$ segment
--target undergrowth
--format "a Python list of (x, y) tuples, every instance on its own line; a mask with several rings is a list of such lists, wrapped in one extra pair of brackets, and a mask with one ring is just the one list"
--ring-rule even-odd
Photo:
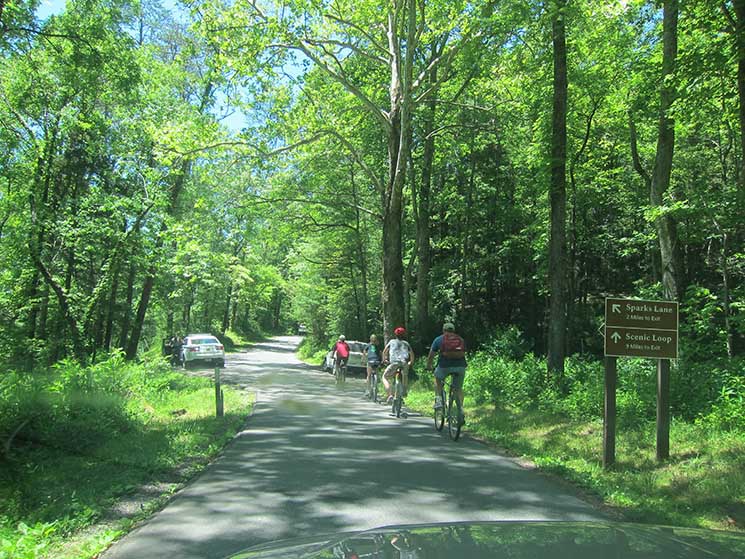
[(125, 361), (119, 353), (89, 367), (83, 367), (72, 361), (63, 361), (51, 369), (27, 373), (5, 372), (0, 378), (0, 439), (3, 443), (0, 472), (0, 558), (91, 557), (126, 527), (127, 519), (122, 519), (103, 532), (95, 531), (78, 543), (70, 556), (60, 550), (63, 542), (106, 518), (111, 507), (118, 499), (134, 492), (144, 483), (160, 482), (171, 484), (180, 482), (203, 467), (230, 439), (243, 422), (249, 410), (248, 394), (224, 387), (226, 417), (215, 418), (214, 389), (210, 379), (190, 376), (174, 371), (160, 359), (137, 364)]

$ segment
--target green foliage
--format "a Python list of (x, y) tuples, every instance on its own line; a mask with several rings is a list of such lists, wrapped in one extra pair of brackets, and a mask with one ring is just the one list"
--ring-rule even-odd
[[(54, 547), (97, 520), (115, 499), (145, 483), (163, 476), (172, 480), (180, 476), (172, 471), (186, 461), (197, 461), (182, 470), (186, 476), (226, 444), (247, 414), (247, 398), (228, 387), (224, 388), (226, 415), (224, 419), (214, 419), (214, 391), (210, 379), (188, 376), (173, 370), (160, 358), (140, 364), (126, 361), (119, 352), (85, 368), (70, 359), (49, 370), (40, 369), (32, 373), (5, 372), (0, 378), (0, 439), (8, 445), (8, 453), (0, 457), (0, 499), (4, 503), (0, 525), (0, 550), (22, 558), (54, 555)], [(100, 551), (110, 536), (91, 535), (91, 554)]]
[(732, 431), (738, 433), (745, 433), (745, 376), (731, 374), (726, 376), (717, 398), (710, 410), (699, 418), (698, 423), (706, 427), (724, 431)]

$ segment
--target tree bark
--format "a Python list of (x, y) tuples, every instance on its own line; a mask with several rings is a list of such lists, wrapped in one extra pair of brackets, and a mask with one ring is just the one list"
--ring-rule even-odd
[(129, 271), (126, 290), (126, 300), (124, 306), (124, 310), (120, 327), (121, 327), (119, 339), (117, 344), (120, 349), (125, 350), (128, 341), (129, 327), (131, 320), (132, 305), (134, 296), (134, 284), (136, 277), (136, 273), (137, 269), (135, 263), (131, 262), (129, 267)]
[(116, 299), (119, 287), (120, 268), (118, 265), (114, 274), (111, 286), (110, 293), (107, 304), (106, 311), (105, 330), (103, 342), (103, 347), (106, 352), (110, 351), (113, 334), (113, 328), (116, 303)]
[[(434, 160), (436, 145), (434, 132), (434, 126), (437, 102), (435, 91), (427, 102), (422, 132), (424, 137), (421, 184), (417, 192), (416, 200), (417, 206), (417, 250), (418, 262), (416, 282), (416, 309), (414, 322), (419, 339), (426, 340), (430, 335), (429, 312), (430, 276), (431, 264), (430, 199)], [(430, 74), (430, 84), (436, 83), (437, 77), (437, 72), (435, 68)], [(436, 56), (436, 48), (433, 44), (432, 58)]]
[[(733, 0), (733, 4), (736, 18), (735, 23), (735, 28), (736, 48), (738, 64), (737, 79), (737, 83), (739, 103), (739, 116), (741, 159), (741, 166), (745, 166), (745, 0)], [(740, 208), (745, 204), (745, 169), (741, 168), (738, 173), (738, 197)]]
[[(654, 171), (651, 178), (650, 199), (652, 206), (663, 207), (665, 194), (669, 187), (672, 168), (675, 138), (674, 129), (674, 121), (669, 113), (675, 98), (675, 87), (672, 82), (674, 77), (677, 52), (677, 36), (678, 4), (677, 0), (665, 0), (663, 6), (663, 58), (660, 94), (660, 111), (657, 146)], [(680, 282), (681, 267), (677, 237), (677, 225), (675, 220), (669, 213), (658, 217), (655, 224), (657, 229), (662, 268), (662, 280), (665, 296), (672, 300), (679, 300), (682, 293)]]
[(547, 363), (549, 375), (554, 374), (563, 376), (566, 347), (566, 180), (566, 126), (568, 85), (566, 35), (564, 15), (565, 0), (556, 0), (554, 4), (555, 11), (552, 25), (554, 72), (553, 114), (552, 133), (550, 201), (551, 209), (551, 223), (549, 257), (550, 308)]

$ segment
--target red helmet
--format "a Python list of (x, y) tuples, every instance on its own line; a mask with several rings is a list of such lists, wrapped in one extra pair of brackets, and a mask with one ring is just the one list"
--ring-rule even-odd
[(402, 337), (406, 335), (406, 331), (404, 327), (398, 327), (394, 329), (394, 335), (398, 337)]

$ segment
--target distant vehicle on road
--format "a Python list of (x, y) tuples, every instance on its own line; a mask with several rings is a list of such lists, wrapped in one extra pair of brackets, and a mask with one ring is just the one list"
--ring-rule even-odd
[(207, 362), (220, 367), (225, 367), (225, 357), (224, 346), (216, 337), (209, 334), (190, 334), (184, 338), (180, 356), (180, 361), (184, 368), (189, 368), (192, 364), (200, 362)]
[[(350, 353), (347, 365), (348, 370), (359, 370), (366, 371), (366, 365), (363, 361), (363, 350), (367, 344), (364, 342), (347, 340), (350, 349)], [(325, 372), (333, 373), (334, 365), (333, 350), (327, 353), (321, 366)]]
[(303, 336), (307, 334), (307, 328), (305, 324), (299, 324), (297, 328), (297, 334)]

